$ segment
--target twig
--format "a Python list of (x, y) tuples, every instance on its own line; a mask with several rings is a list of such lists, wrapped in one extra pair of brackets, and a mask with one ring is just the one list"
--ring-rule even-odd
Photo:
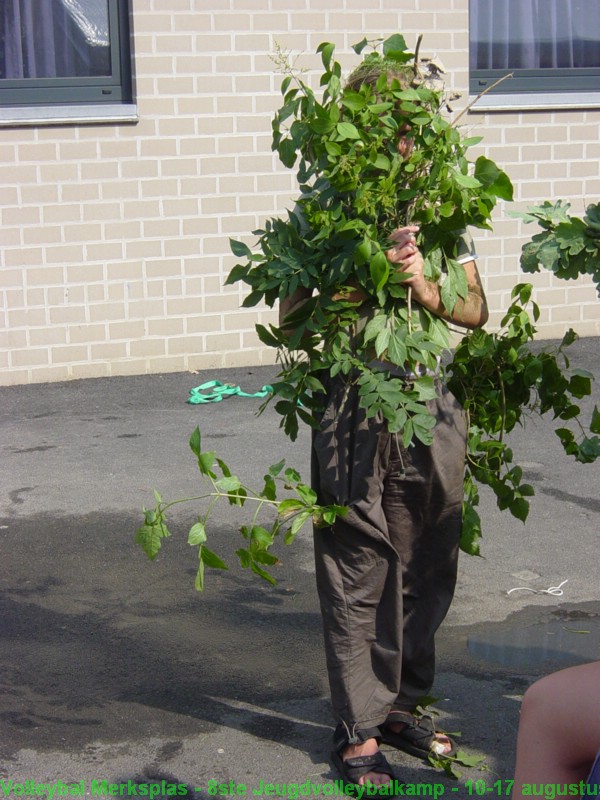
[(505, 80), (509, 78), (513, 77), (514, 73), (508, 73), (496, 81), (485, 89), (472, 100), (458, 115), (453, 122), (453, 126), (455, 126), (460, 118), (466, 114), (479, 99), (494, 88)]
[(415, 78), (419, 76), (419, 54), (421, 43), (423, 38), (423, 34), (420, 34), (418, 37), (415, 49), (414, 60), (413, 73)]

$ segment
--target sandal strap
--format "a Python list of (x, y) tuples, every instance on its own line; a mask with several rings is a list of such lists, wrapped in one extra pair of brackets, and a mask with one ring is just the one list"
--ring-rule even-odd
[(381, 773), (393, 776), (392, 770), (386, 758), (380, 751), (375, 754), (364, 756), (359, 756), (343, 760), (344, 770), (347, 779), (352, 783), (357, 783), (360, 778), (370, 772)]
[(388, 715), (384, 724), (385, 725), (398, 722), (404, 724), (411, 729), (418, 729), (429, 735), (435, 736), (436, 733), (433, 719), (431, 715), (416, 716), (410, 713), (397, 710), (392, 710)]

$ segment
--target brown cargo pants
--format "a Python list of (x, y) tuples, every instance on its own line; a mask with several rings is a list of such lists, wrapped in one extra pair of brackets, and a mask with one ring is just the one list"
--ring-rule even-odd
[(323, 621), (326, 656), (333, 710), (340, 723), (337, 737), (360, 741), (379, 736), (379, 728), (392, 709), (413, 710), (422, 696), (429, 694), (434, 680), (435, 662), (434, 636), (450, 605), (455, 589), (462, 506), (466, 432), (466, 415), (455, 398), (440, 382), (438, 399), (429, 402), (437, 421), (431, 447), (415, 440), (408, 449), (403, 447), (399, 436), (389, 433), (380, 418), (367, 419), (354, 390), (347, 392), (341, 379), (331, 382), (320, 429), (313, 436), (312, 479), (321, 502), (335, 502), (350, 506), (348, 515), (329, 528), (314, 529), (317, 586)]

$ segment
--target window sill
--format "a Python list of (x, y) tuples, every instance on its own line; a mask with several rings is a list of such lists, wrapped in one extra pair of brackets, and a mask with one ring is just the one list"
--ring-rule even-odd
[(41, 126), (46, 125), (73, 124), (114, 123), (138, 122), (137, 106), (133, 104), (97, 104), (92, 105), (16, 106), (0, 108), (0, 127)]
[(537, 110), (587, 109), (600, 109), (600, 92), (580, 92), (566, 93), (546, 93), (498, 94), (490, 93), (477, 98), (473, 95), (469, 96), (469, 103), (474, 102), (469, 111), (478, 112)]

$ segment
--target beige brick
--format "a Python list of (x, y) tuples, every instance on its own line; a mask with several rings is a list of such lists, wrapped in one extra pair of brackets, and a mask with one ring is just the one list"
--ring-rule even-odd
[(177, 152), (177, 138), (158, 138), (152, 137), (147, 139), (142, 139), (139, 144), (140, 150), (140, 158), (158, 158), (164, 156), (174, 156)]
[(582, 188), (582, 184), (580, 180), (554, 180), (552, 197), (557, 198), (572, 199), (581, 194)]
[(85, 247), (85, 258), (86, 262), (90, 262), (99, 261), (104, 262), (116, 260), (120, 260), (123, 258), (124, 246), (122, 242), (102, 242), (100, 243), (91, 243)]
[[(248, 52), (253, 54), (271, 50), (270, 34), (242, 33), (234, 34), (234, 51), (238, 53), (243, 52)], [(289, 9), (290, 6), (290, 0), (286, 0), (286, 4)], [(304, 0), (298, 0), (298, 1), (304, 7)]]
[(64, 236), (64, 240), (70, 243), (80, 242), (84, 243), (101, 240), (103, 236), (101, 224), (91, 223), (83, 223), (67, 225), (63, 226), (62, 231)]
[(125, 285), (121, 282), (112, 282), (106, 285), (106, 300), (109, 302), (116, 302), (125, 301), (126, 297), (126, 289)]
[(82, 215), (82, 208), (80, 204), (65, 204), (46, 206), (42, 209), (42, 222), (45, 226), (51, 223), (76, 222), (81, 221)]
[(123, 322), (113, 322), (108, 324), (109, 338), (112, 340), (116, 340), (141, 339), (145, 334), (145, 324), (143, 320), (130, 320)]
[(235, 196), (218, 196), (216, 197), (206, 197), (201, 200), (201, 213), (206, 215), (215, 214), (235, 214), (237, 210), (237, 201)]
[(11, 287), (22, 287), (24, 275), (22, 270), (16, 269), (11, 269), (3, 268), (0, 274), (0, 286), (4, 289)]
[(198, 216), (182, 220), (182, 235), (187, 236), (193, 236), (197, 237), (214, 235), (218, 233), (219, 225), (219, 217)]
[(83, 207), (83, 221), (88, 222), (121, 219), (121, 207), (119, 203), (111, 202), (103, 202), (101, 203), (86, 203)]
[[(79, 202), (84, 203), (96, 201), (100, 198), (100, 184), (96, 182), (94, 183), (86, 183), (68, 184), (61, 187), (61, 198), (63, 202)], [(48, 199), (46, 202), (50, 202)]]
[(107, 295), (106, 287), (104, 283), (93, 283), (86, 286), (86, 302), (90, 304), (105, 302)]
[[(88, 314), (85, 305), (68, 304), (51, 306), (48, 309), (48, 321), (50, 325), (65, 325), (80, 324), (87, 321)], [(92, 310), (90, 308), (90, 315)]]
[(128, 241), (133, 239), (137, 239), (141, 237), (141, 223), (135, 219), (121, 222), (106, 222), (103, 226), (103, 235), (90, 235), (89, 239), (99, 240), (101, 238), (108, 240)]
[(147, 179), (140, 181), (141, 193), (136, 188), (137, 194), (143, 198), (160, 197), (174, 197), (178, 195), (178, 183), (176, 179)]
[(532, 182), (521, 184), (520, 195), (523, 199), (530, 199), (539, 201), (552, 196), (552, 186), (550, 182)]
[[(226, 233), (237, 234), (240, 230), (245, 231), (255, 229), (257, 221), (256, 217), (239, 215), (237, 216), (228, 218), (223, 216), (221, 223), (222, 232)], [(228, 252), (228, 247), (225, 252)]]
[(143, 358), (161, 356), (166, 355), (166, 340), (162, 337), (158, 338), (141, 338), (131, 341), (129, 345), (129, 356), (137, 358)]
[(119, 302), (111, 303), (107, 302), (95, 305), (92, 305), (89, 309), (89, 321), (94, 322), (117, 320), (122, 320), (125, 315), (125, 311), (124, 304)]
[(44, 306), (46, 296), (45, 291), (42, 287), (38, 289), (29, 289), (26, 294), (26, 304), (27, 308), (31, 309), (36, 306)]
[(43, 348), (33, 348), (13, 350), (10, 357), (11, 366), (18, 367), (22, 367), (46, 365), (50, 363), (49, 352), (49, 348), (45, 347)]
[(23, 242), (25, 245), (38, 244), (48, 244), (60, 242), (62, 237), (62, 230), (60, 226), (44, 225), (42, 226), (29, 226), (23, 229)]
[(163, 212), (165, 216), (181, 219), (190, 216), (196, 216), (199, 212), (199, 199), (195, 196), (189, 197), (181, 197), (165, 198), (162, 203)]
[(167, 341), (167, 355), (173, 356), (192, 354), (205, 351), (204, 350), (203, 336), (199, 335), (197, 336), (184, 336), (176, 338), (172, 338)]
[[(92, 343), (89, 347), (91, 360), (105, 360), (111, 362), (117, 361), (127, 357), (127, 342), (104, 342), (102, 343)], [(111, 375), (113, 371), (114, 364), (111, 363)], [(79, 360), (84, 360), (84, 357)]]
[(575, 306), (552, 308), (550, 312), (550, 315), (552, 323), (557, 323), (562, 322), (575, 323), (581, 320), (581, 309), (579, 305)]
[(87, 161), (95, 161), (98, 157), (99, 150), (97, 142), (93, 141), (66, 141), (58, 143), (58, 160), (63, 161), (74, 161), (78, 162)]
[(53, 246), (45, 248), (45, 260), (47, 264), (79, 264), (84, 261), (83, 245), (72, 245)]
[(103, 201), (112, 200), (138, 200), (140, 192), (139, 189), (141, 183), (137, 180), (124, 180), (112, 181), (100, 184), (101, 193), (101, 197)]
[(166, 312), (168, 316), (180, 316), (195, 315), (200, 313), (202, 304), (200, 297), (190, 296), (184, 297), (172, 297), (167, 299), (166, 304)]
[(123, 178), (127, 179), (139, 177), (157, 177), (159, 173), (159, 162), (154, 158), (139, 158), (134, 160), (123, 161), (120, 165), (120, 173)]
[(119, 138), (115, 139), (110, 138), (100, 142), (100, 155), (101, 161), (106, 161), (109, 163), (114, 159), (120, 159), (129, 158), (133, 159), (137, 157), (137, 142), (134, 138), (133, 140)]
[(60, 267), (42, 267), (28, 270), (27, 277), (27, 282), (28, 288), (40, 286), (64, 285), (64, 270)]
[(192, 334), (216, 332), (221, 332), (223, 329), (221, 314), (198, 313), (198, 310), (194, 315), (190, 316), (185, 319), (185, 334)]
[(592, 141), (598, 141), (599, 135), (599, 127), (597, 121), (595, 124), (591, 123), (587, 124), (571, 124), (568, 128), (568, 140), (571, 142), (575, 142), (579, 141), (585, 143)]
[(67, 329), (69, 343), (74, 344), (89, 343), (93, 341), (102, 341), (106, 339), (107, 331), (107, 326), (103, 324), (81, 324), (77, 325), (70, 325)]
[(0, 347), (5, 349), (5, 351), (27, 347), (28, 343), (28, 338), (27, 331), (23, 330), (10, 330), (0, 329)]
[(14, 184), (18, 185), (29, 184), (37, 184), (38, 180), (38, 166), (25, 166), (17, 164), (15, 165), (0, 165), (0, 181), (3, 186)]
[(200, 253), (200, 244), (196, 238), (176, 238), (178, 239), (166, 240), (164, 243), (164, 251), (166, 257), (179, 256)]
[(139, 239), (125, 242), (125, 257), (128, 259), (135, 259), (156, 258), (162, 256), (162, 241), (158, 239), (154, 240), (148, 239)]
[(149, 319), (147, 327), (149, 337), (150, 336), (165, 336), (163, 337), (183, 335), (183, 320), (179, 319)]
[(71, 365), (69, 369), (69, 377), (72, 379), (82, 379), (104, 377), (109, 377), (109, 364), (105, 362), (103, 363), (93, 362), (95, 363), (75, 364)]
[(197, 198), (202, 195), (207, 194), (214, 194), (217, 190), (217, 178), (213, 176), (206, 177), (192, 176), (194, 177), (181, 178), (179, 182), (179, 192), (181, 196), (193, 197)]
[(48, 321), (45, 308), (25, 308), (21, 307), (12, 309), (8, 306), (7, 311), (7, 317), (9, 328), (26, 328), (42, 326), (46, 326)]
[(95, 282), (99, 282), (104, 280), (104, 270), (103, 265), (99, 265), (87, 263), (80, 263), (82, 264), (66, 267), (66, 278), (68, 284), (79, 284)]
[(163, 159), (160, 166), (160, 173), (161, 177), (197, 175), (198, 170), (198, 162), (196, 159), (188, 158), (178, 158), (176, 159)]
[(67, 328), (31, 328), (28, 332), (30, 347), (39, 347), (45, 345), (51, 346), (56, 345), (63, 345), (67, 343)]
[(214, 334), (210, 333), (205, 335), (205, 346), (203, 349), (208, 352), (223, 351), (238, 349), (242, 346), (242, 341), (240, 333), (224, 333)]
[(157, 300), (149, 299), (130, 301), (128, 304), (129, 319), (148, 319), (164, 317), (164, 302), (162, 298)]
[(239, 176), (220, 176), (217, 183), (219, 195), (233, 195), (237, 196), (250, 195), (255, 196), (255, 180), (254, 176), (240, 174)]

